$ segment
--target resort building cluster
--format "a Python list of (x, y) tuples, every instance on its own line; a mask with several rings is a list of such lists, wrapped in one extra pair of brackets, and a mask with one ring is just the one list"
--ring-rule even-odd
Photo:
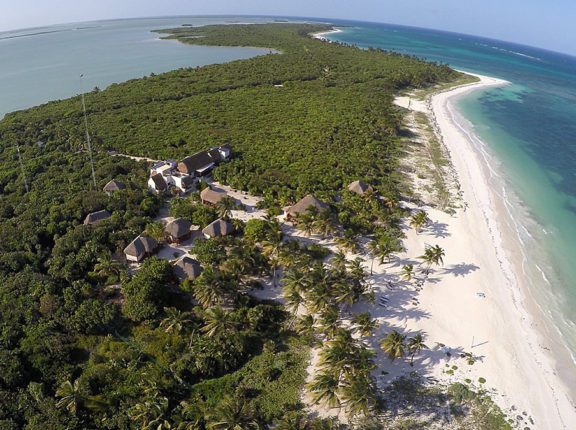
[(205, 176), (210, 173), (215, 166), (220, 163), (228, 160), (231, 154), (231, 147), (229, 143), (221, 146), (202, 151), (186, 157), (179, 162), (173, 160), (159, 161), (152, 165), (148, 185), (149, 190), (155, 193), (162, 193), (172, 189), (178, 194), (185, 194), (194, 190), (198, 179)]
[[(146, 258), (160, 252), (165, 245), (185, 252), (180, 256), (163, 253), (175, 259), (172, 261), (175, 275), (181, 280), (185, 279), (194, 280), (202, 271), (200, 263), (189, 256), (187, 250), (193, 240), (226, 236), (235, 233), (234, 225), (227, 219), (217, 219), (201, 230), (186, 219), (182, 218), (164, 220), (163, 238), (152, 238), (144, 232), (136, 237), (123, 251), (126, 262), (136, 266)], [(208, 176), (217, 164), (229, 160), (231, 153), (231, 146), (227, 144), (194, 154), (177, 162), (173, 160), (157, 161), (151, 166), (148, 187), (150, 192), (158, 194), (170, 191), (176, 195), (183, 195), (192, 191), (196, 191), (199, 180)], [(313, 210), (319, 213), (329, 209), (328, 204), (309, 194), (291, 206), (284, 208), (285, 220), (294, 223), (299, 217)], [(200, 203), (214, 208), (225, 198), (230, 197), (226, 191), (209, 186), (200, 191)], [(84, 221), (84, 225), (94, 225), (112, 216), (107, 210), (101, 210), (87, 215)], [(359, 181), (354, 181), (347, 187), (348, 191), (361, 195), (373, 192), (372, 186)], [(125, 189), (127, 185), (117, 180), (111, 180), (102, 189), (110, 196)]]

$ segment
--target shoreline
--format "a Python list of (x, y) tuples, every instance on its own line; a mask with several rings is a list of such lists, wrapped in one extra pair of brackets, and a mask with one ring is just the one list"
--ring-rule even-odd
[[(491, 182), (499, 178), (491, 164), (495, 159), (482, 147), (477, 147), (476, 137), (457, 121), (458, 113), (452, 102), (472, 91), (490, 87), (507, 85), (506, 81), (475, 74), (481, 82), (465, 85), (435, 94), (428, 99), (428, 116), (437, 127), (457, 174), (468, 208), (457, 215), (468, 233), (469, 246), (485, 245), (476, 251), (490, 269), (491, 274), (479, 268), (485, 275), (478, 286), (486, 288), (487, 294), (495, 303), (489, 313), (477, 315), (473, 313), (467, 315), (467, 319), (475, 321), (471, 326), (486, 325), (490, 344), (495, 337), (496, 344), (486, 347), (486, 385), (495, 389), (498, 394), (503, 395), (504, 406), (510, 408), (520, 405), (535, 417), (537, 428), (565, 429), (570, 422), (576, 422), (576, 414), (572, 402), (568, 397), (569, 390), (556, 371), (556, 359), (540, 345), (551, 341), (536, 328), (544, 325), (542, 316), (534, 312), (539, 305), (530, 303), (531, 295), (522, 272), (522, 251), (517, 237), (506, 229), (507, 222), (506, 218), (511, 216), (507, 203), (491, 186)], [(489, 314), (494, 314), (493, 321), (486, 321)], [(493, 362), (488, 361), (492, 355), (498, 358)], [(529, 399), (521, 393), (532, 393)], [(491, 240), (473, 240), (487, 237)]]
[(343, 30), (335, 28), (335, 29), (323, 32), (315, 33), (311, 34), (311, 36), (315, 39), (317, 39), (328, 42), (332, 42), (329, 38), (325, 37), (331, 34), (334, 34), (343, 32)]

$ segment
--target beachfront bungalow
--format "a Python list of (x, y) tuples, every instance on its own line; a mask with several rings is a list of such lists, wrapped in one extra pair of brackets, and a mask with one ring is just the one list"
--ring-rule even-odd
[(227, 193), (223, 191), (218, 190), (214, 190), (209, 187), (207, 187), (200, 193), (201, 203), (210, 206), (216, 206), (223, 198), (227, 197)]
[(207, 151), (203, 151), (184, 158), (177, 166), (178, 171), (183, 174), (190, 175), (204, 176), (211, 172), (211, 171), (215, 165), (215, 161), (211, 158)]
[(165, 192), (168, 188), (168, 185), (163, 175), (159, 173), (155, 173), (149, 178), (148, 183), (148, 187), (151, 192), (158, 194)]
[(173, 264), (173, 271), (175, 276), (181, 281), (187, 279), (191, 281), (195, 279), (200, 275), (202, 271), (202, 267), (198, 261), (187, 256), (184, 256)]
[(357, 194), (361, 196), (363, 196), (367, 194), (373, 193), (374, 191), (372, 186), (363, 182), (363, 181), (358, 180), (349, 184), (347, 188), (349, 191)]
[(322, 212), (328, 209), (328, 205), (314, 197), (313, 195), (309, 194), (303, 198), (294, 205), (290, 207), (286, 210), (286, 216), (288, 221), (292, 221), (299, 216), (309, 212), (314, 209), (318, 212)]
[(189, 238), (191, 233), (191, 224), (188, 220), (181, 218), (172, 221), (166, 225), (165, 230), (168, 242), (173, 243), (179, 243)]
[(99, 211), (93, 212), (88, 214), (84, 220), (84, 225), (93, 225), (98, 223), (105, 219), (109, 218), (112, 215), (106, 210), (101, 210)]
[(107, 193), (108, 196), (112, 195), (114, 192), (122, 190), (126, 188), (125, 184), (121, 181), (111, 180), (104, 186), (103, 191)]
[(152, 238), (145, 236), (140, 235), (135, 239), (124, 249), (124, 253), (127, 260), (131, 262), (140, 262), (145, 258), (152, 255), (158, 247), (158, 243)]
[(202, 230), (202, 232), (207, 239), (216, 237), (220, 237), (228, 235), (234, 232), (234, 226), (229, 222), (222, 219), (217, 219)]

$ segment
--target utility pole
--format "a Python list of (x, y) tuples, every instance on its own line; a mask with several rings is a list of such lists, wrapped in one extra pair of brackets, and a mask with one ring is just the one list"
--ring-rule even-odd
[[(91, 168), (92, 178), (95, 191), (97, 188), (95, 173), (92, 152), (91, 139), (89, 134), (87, 117), (85, 102), (84, 92), (82, 90), (81, 97), (82, 104), (84, 119), (85, 131), (88, 151), (89, 153), (89, 157)], [(83, 79), (83, 74), (79, 76)]]
[(29, 188), (23, 163), (18, 143), (16, 143), (17, 152), (20, 166), (22, 174), (26, 192), (27, 193), (29, 192)]

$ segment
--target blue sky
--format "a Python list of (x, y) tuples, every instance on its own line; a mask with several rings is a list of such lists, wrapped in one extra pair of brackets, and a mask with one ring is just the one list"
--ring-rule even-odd
[(568, 53), (576, 55), (576, 0), (282, 0), (56, 0), (0, 0), (0, 31), (52, 24), (101, 19), (171, 15), (220, 14), (243, 14), (299, 16), (352, 19), (408, 25), (447, 30), (511, 41)]

